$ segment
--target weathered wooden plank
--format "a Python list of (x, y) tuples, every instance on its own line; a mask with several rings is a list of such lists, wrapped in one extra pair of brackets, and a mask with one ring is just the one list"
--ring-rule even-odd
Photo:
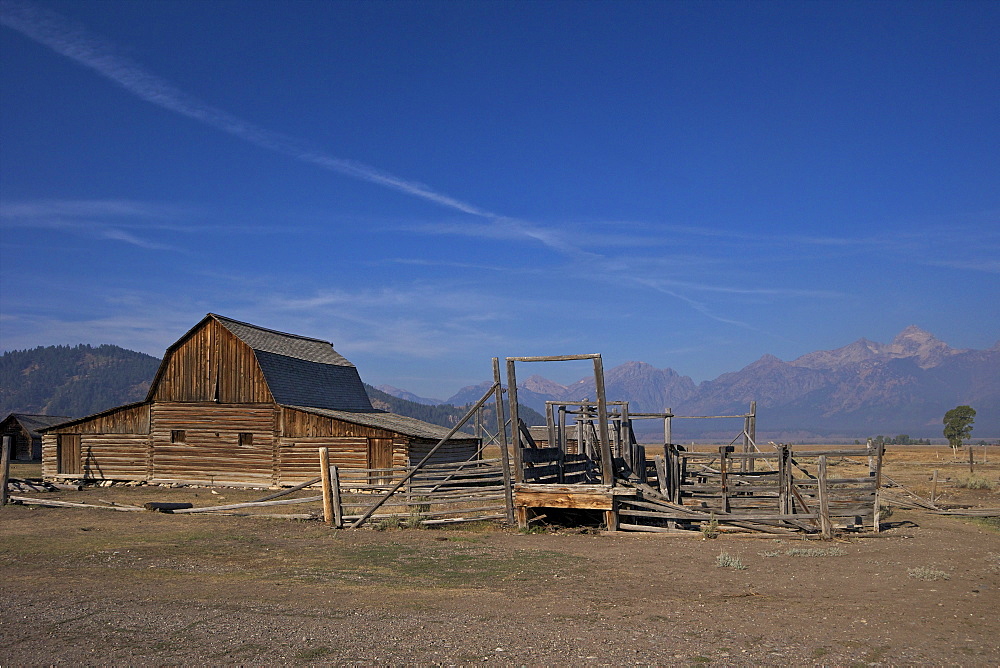
[[(560, 472), (560, 468), (558, 464), (549, 464), (551, 465), (535, 466), (526, 466), (524, 469), (524, 476), (526, 481), (528, 481), (544, 477), (558, 477)], [(525, 449), (524, 452), (530, 452), (530, 449)]]
[(96, 508), (100, 509), (132, 512), (137, 511), (144, 511), (144, 509), (131, 506), (118, 506), (87, 504), (35, 498), (11, 495), (8, 500), (15, 501), (19, 501), (25, 504), (58, 507), (85, 508)]
[(521, 455), (523, 463), (538, 463), (558, 461), (560, 457), (560, 450), (556, 447), (547, 447), (545, 448), (524, 448)]
[(589, 493), (604, 493), (613, 495), (630, 496), (636, 496), (636, 489), (624, 488), (613, 488), (609, 486), (601, 484), (575, 484), (571, 485), (561, 484), (546, 484), (542, 485), (530, 483), (519, 483), (515, 485), (515, 491), (536, 492), (557, 492), (570, 493), (574, 492)]
[(252, 507), (263, 507), (283, 505), (292, 505), (317, 502), (323, 499), (322, 495), (304, 497), (293, 499), (287, 499), (259, 502), (251, 502), (204, 507), (191, 507), (191, 504), (186, 504), (186, 507), (173, 510), (174, 514), (180, 514), (213, 512)]
[(538, 507), (610, 510), (614, 508), (613, 496), (611, 494), (589, 493), (530, 492), (515, 490), (514, 503), (515, 507)]
[(153, 511), (167, 513), (173, 513), (174, 511), (193, 508), (193, 504), (184, 502), (148, 502), (143, 504), (143, 508), (148, 511)]
[(646, 525), (618, 522), (618, 530), (621, 530), (655, 533), (680, 537), (695, 538), (703, 538), (702, 532), (663, 527), (658, 527)]

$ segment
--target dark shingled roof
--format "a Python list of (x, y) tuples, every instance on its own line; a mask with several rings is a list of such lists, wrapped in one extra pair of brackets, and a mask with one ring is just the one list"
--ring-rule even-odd
[(351, 367), (355, 366), (334, 350), (330, 342), (271, 330), (235, 320), (215, 314), (208, 314), (256, 351), (262, 351), (310, 362)]
[(13, 413), (3, 422), (12, 417), (17, 420), (22, 427), (28, 431), (30, 437), (35, 438), (40, 436), (39, 431), (66, 422), (73, 420), (74, 418), (66, 416), (55, 416), (19, 413)]
[(214, 314), (208, 314), (254, 350), (256, 358), (273, 397), (278, 404), (347, 411), (369, 411), (373, 409), (355, 366), (334, 350), (330, 342), (274, 331)]
[[(382, 411), (353, 412), (349, 411), (322, 409), (303, 406), (289, 405), (288, 407), (310, 413), (351, 423), (385, 430), (416, 438), (439, 440), (448, 435), (450, 429), (422, 421), (418, 419)], [(459, 431), (455, 433), (452, 438), (460, 440), (475, 439), (474, 435)]]
[(291, 405), (303, 405), (318, 408), (341, 410), (373, 410), (357, 370), (353, 365), (347, 366), (314, 363), (257, 350), (255, 354), (276, 403)]

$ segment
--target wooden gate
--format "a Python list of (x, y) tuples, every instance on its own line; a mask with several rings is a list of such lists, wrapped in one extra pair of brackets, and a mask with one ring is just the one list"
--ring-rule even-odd
[(81, 435), (58, 435), (57, 446), (57, 458), (58, 464), (57, 473), (71, 475), (82, 473), (81, 459)]
[(367, 448), (368, 454), (368, 468), (377, 470), (384, 469), (385, 471), (381, 473), (377, 471), (373, 472), (370, 482), (372, 484), (388, 484), (391, 478), (391, 472), (389, 471), (393, 466), (393, 440), (390, 438), (368, 438)]

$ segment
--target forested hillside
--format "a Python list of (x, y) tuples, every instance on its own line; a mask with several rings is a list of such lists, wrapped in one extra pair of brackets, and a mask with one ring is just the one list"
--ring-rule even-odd
[(152, 356), (111, 345), (76, 345), (39, 347), (31, 350), (13, 351), (0, 355), (0, 416), (15, 412), (53, 415), (84, 416), (123, 404), (143, 400), (161, 360)]

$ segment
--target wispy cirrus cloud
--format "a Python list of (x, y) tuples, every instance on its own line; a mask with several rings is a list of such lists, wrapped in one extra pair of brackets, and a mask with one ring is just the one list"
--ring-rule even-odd
[(118, 241), (144, 249), (187, 252), (184, 248), (148, 238), (152, 233), (189, 235), (219, 232), (249, 234), (286, 234), (296, 231), (292, 226), (280, 226), (208, 224), (203, 221), (208, 214), (200, 208), (191, 206), (129, 200), (46, 200), (11, 202), (0, 202), (0, 228), (48, 229), (69, 232), (98, 239)]
[(491, 219), (499, 217), (477, 206), (435, 191), (423, 184), (396, 176), (372, 166), (327, 154), (299, 139), (263, 128), (216, 107), (210, 105), (181, 90), (115, 51), (112, 45), (54, 12), (18, 0), (4, 0), (0, 5), (0, 23), (84, 66), (120, 86), (142, 100), (217, 129), (260, 147), (326, 169), (402, 192), (464, 213)]
[(0, 202), (0, 225), (4, 228), (20, 228), (47, 229), (71, 232), (103, 240), (117, 241), (148, 250), (183, 251), (179, 247), (145, 238), (136, 232), (154, 230), (178, 232), (185, 230), (183, 226), (170, 222), (172, 218), (189, 215), (180, 208), (123, 200), (48, 200), (28, 202)]
[(925, 260), (924, 265), (954, 269), (967, 270), (995, 274), (1000, 274), (1000, 260), (991, 258), (957, 258), (949, 260)]

